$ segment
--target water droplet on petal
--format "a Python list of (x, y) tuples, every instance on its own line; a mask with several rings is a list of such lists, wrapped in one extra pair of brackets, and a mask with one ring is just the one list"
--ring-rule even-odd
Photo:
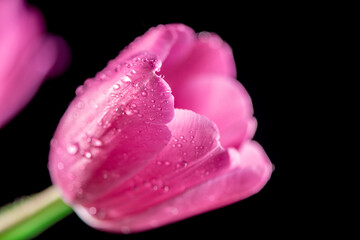
[(64, 169), (64, 164), (62, 162), (58, 162), (57, 164), (57, 168), (60, 170)]
[(164, 192), (168, 192), (169, 190), (169, 186), (164, 186), (163, 189)]
[(88, 159), (92, 158), (92, 154), (88, 151), (86, 151), (85, 153), (84, 151), (84, 156)]
[(174, 207), (170, 207), (169, 210), (169, 212), (173, 215), (178, 215), (179, 211), (178, 208)]
[(85, 86), (81, 85), (77, 87), (75, 93), (78, 97), (80, 95), (83, 94), (84, 90), (84, 87)]
[(149, 94), (145, 91), (144, 91), (140, 94), (144, 97), (145, 97)]
[(182, 161), (178, 163), (177, 162), (176, 167), (177, 169), (186, 167), (188, 164), (186, 161)]
[(93, 137), (91, 140), (91, 144), (96, 147), (99, 147), (103, 145), (103, 142), (99, 139)]
[(91, 215), (95, 215), (97, 212), (97, 211), (96, 207), (90, 207), (89, 210), (88, 210)]
[(127, 76), (123, 76), (121, 79), (122, 82), (126, 83), (130, 83), (131, 81), (131, 79)]
[(79, 145), (77, 143), (74, 143), (70, 144), (67, 148), (67, 152), (71, 155), (75, 155), (78, 151), (79, 149)]
[(81, 101), (80, 100), (77, 104), (77, 106), (80, 110), (81, 109), (84, 107), (84, 103)]
[(113, 87), (114, 90), (118, 90), (120, 87), (120, 85), (118, 84), (114, 84)]

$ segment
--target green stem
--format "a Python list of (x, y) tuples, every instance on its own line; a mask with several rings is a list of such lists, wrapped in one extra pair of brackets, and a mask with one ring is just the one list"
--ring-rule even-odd
[(35, 237), (60, 220), (72, 213), (72, 209), (62, 201), (61, 197), (53, 186), (51, 186), (43, 191), (26, 198), (7, 205), (1, 208), (0, 209), (0, 240), (10, 240), (30, 239)]

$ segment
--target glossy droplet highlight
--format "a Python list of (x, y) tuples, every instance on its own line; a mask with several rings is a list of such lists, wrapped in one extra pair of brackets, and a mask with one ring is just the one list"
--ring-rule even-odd
[(183, 168), (187, 166), (188, 165), (187, 161), (182, 161), (178, 163), (177, 162), (176, 167), (178, 169)]
[(71, 144), (67, 147), (67, 151), (70, 155), (74, 155), (78, 153), (79, 149), (79, 145), (77, 143), (73, 143)]
[(92, 158), (92, 154), (88, 151), (84, 152), (84, 154), (85, 158), (90, 159)]
[(130, 77), (126, 76), (123, 76), (121, 79), (122, 82), (127, 83), (131, 82), (131, 81)]
[(96, 138), (93, 137), (91, 140), (91, 142), (92, 146), (99, 147), (103, 145), (103, 143), (100, 139)]

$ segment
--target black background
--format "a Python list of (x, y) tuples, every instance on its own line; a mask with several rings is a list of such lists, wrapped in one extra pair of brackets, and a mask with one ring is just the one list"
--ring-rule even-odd
[(0, 185), (1, 190), (0, 205), (7, 203), (19, 197), (37, 192), (51, 185), (47, 167), (49, 144), (58, 122), (70, 102), (74, 98), (76, 87), (105, 67), (108, 61), (116, 57), (119, 51), (151, 27), (160, 24), (180, 22), (190, 26), (197, 32), (204, 31), (216, 32), (232, 47), (238, 71), (238, 79), (246, 88), (252, 98), (256, 117), (258, 121), (258, 128), (255, 138), (264, 148), (276, 168), (269, 182), (261, 192), (236, 204), (157, 229), (132, 235), (117, 235), (101, 232), (88, 227), (74, 214), (61, 221), (38, 237), (38, 239), (89, 237), (100, 239), (137, 239), (186, 237), (236, 239), (263, 236), (289, 236), (308, 235), (313, 230), (319, 227), (317, 223), (319, 216), (323, 214), (320, 204), (303, 184), (311, 173), (301, 173), (304, 162), (309, 161), (309, 156), (304, 152), (310, 152), (312, 145), (311, 140), (303, 141), (306, 136), (306, 125), (312, 112), (306, 108), (307, 99), (314, 93), (312, 89), (319, 85), (308, 73), (308, 69), (314, 69), (313, 60), (317, 55), (308, 56), (310, 47), (316, 44), (316, 33), (321, 30), (321, 23), (309, 21), (317, 13), (300, 6), (261, 4), (250, 6), (233, 2), (232, 4), (209, 2), (205, 5), (190, 5), (183, 2), (169, 2), (164, 5), (158, 2), (88, 1), (60, 1), (47, 1), (33, 0), (29, 3), (38, 7), (46, 18), (48, 32), (63, 36), (70, 46), (72, 53), (72, 62), (65, 73), (54, 79), (47, 80), (27, 107), (14, 119), (0, 131), (1, 166)]

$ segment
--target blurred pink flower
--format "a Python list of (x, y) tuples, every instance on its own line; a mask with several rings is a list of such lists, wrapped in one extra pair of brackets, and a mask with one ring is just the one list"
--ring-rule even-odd
[(214, 33), (201, 33), (196, 35), (191, 28), (181, 24), (171, 24), (153, 28), (124, 49), (115, 60), (110, 61), (105, 69), (76, 90), (77, 95), (62, 118), (51, 142), (49, 169), (54, 184), (62, 193), (65, 201), (69, 203), (83, 220), (93, 227), (107, 231), (123, 233), (138, 232), (154, 228), (233, 203), (257, 193), (267, 182), (272, 172), (272, 165), (262, 147), (251, 139), (256, 129), (251, 100), (247, 92), (235, 78), (235, 65), (230, 47)]
[(63, 71), (67, 64), (69, 59), (69, 50), (64, 40), (59, 37), (50, 35), (46, 33), (44, 20), (40, 12), (32, 7), (27, 6), (24, 0), (0, 0), (0, 128), (2, 127), (22, 109), (27, 104), (37, 91), (45, 77), (50, 74), (54, 75)]

